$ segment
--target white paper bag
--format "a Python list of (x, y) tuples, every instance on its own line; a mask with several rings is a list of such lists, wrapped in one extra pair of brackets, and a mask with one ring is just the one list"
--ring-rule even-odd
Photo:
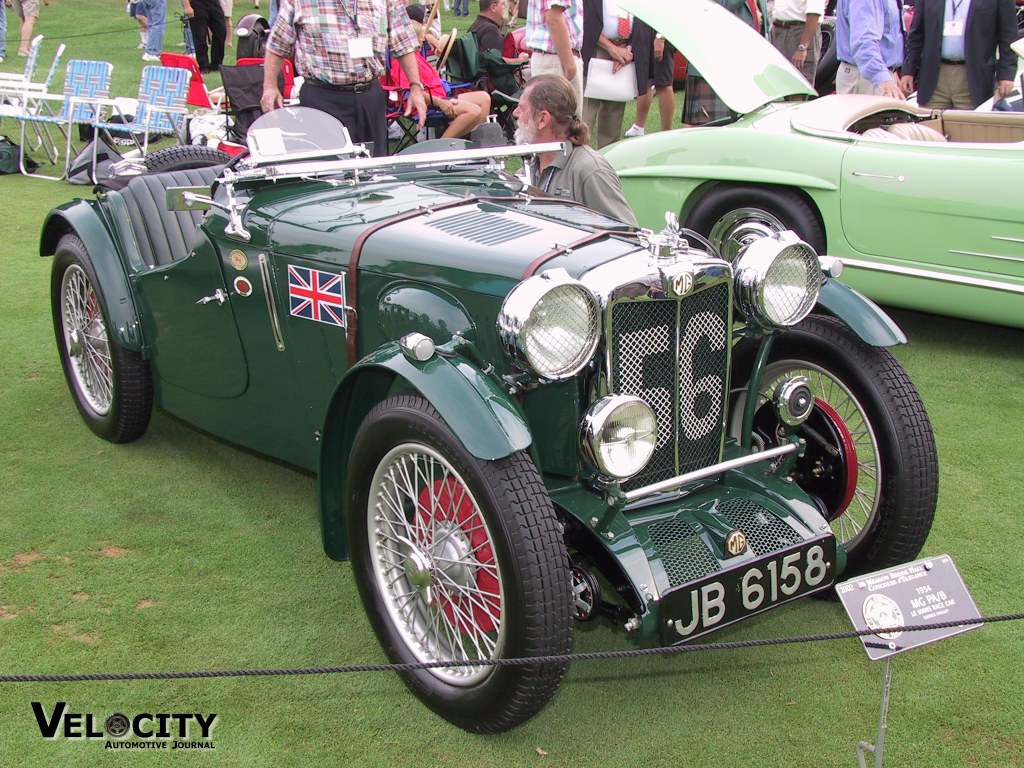
[(595, 57), (590, 60), (585, 82), (584, 97), (588, 98), (609, 101), (630, 101), (636, 98), (638, 94), (636, 79), (635, 64), (631, 62), (621, 67), (618, 71), (613, 73), (614, 61)]

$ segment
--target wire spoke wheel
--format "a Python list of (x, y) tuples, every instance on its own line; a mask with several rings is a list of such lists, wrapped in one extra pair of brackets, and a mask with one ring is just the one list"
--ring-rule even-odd
[[(795, 460), (789, 477), (818, 505), (847, 554), (847, 573), (854, 574), (899, 564), (918, 556), (930, 530), (937, 502), (938, 472), (935, 442), (926, 411), (909, 377), (890, 352), (866, 343), (840, 320), (820, 315), (814, 315), (776, 336), (758, 389), (752, 442), (775, 445), (788, 439), (788, 429), (780, 424), (774, 405), (769, 401), (781, 381), (797, 375), (806, 377), (816, 404), (806, 421), (793, 429), (805, 442), (804, 454)], [(748, 390), (738, 389), (731, 405), (730, 434), (738, 440)], [(737, 357), (753, 359), (754, 347), (746, 345)]]
[(766, 369), (760, 401), (768, 402), (763, 393), (772, 393), (779, 382), (792, 375), (805, 375), (819, 408), (826, 412), (835, 432), (851, 451), (843, 451), (844, 456), (855, 460), (855, 465), (848, 474), (853, 480), (852, 493), (843, 494), (844, 503), (841, 509), (829, 509), (832, 530), (838, 541), (848, 549), (855, 548), (873, 527), (882, 497), (882, 479), (880, 450), (877, 437), (863, 406), (848, 386), (828, 370), (803, 360), (776, 360)]
[(542, 662), (514, 666), (479, 662), (561, 655), (572, 649), (572, 590), (568, 556), (554, 508), (535, 465), (525, 451), (486, 461), (472, 455), (430, 402), (417, 393), (403, 393), (383, 400), (367, 414), (355, 436), (345, 480), (347, 531), (356, 581), (364, 606), (383, 648), (395, 663), (453, 662), (452, 666), (404, 671), (400, 674), (410, 690), (439, 715), (467, 731), (490, 734), (508, 730), (536, 715), (556, 692), (567, 662)]
[[(437, 452), (407, 443), (397, 447), (385, 457), (371, 483), (370, 529), (376, 534), (371, 542), (379, 588), (396, 627), (420, 661), (470, 661), (496, 658), (502, 642), (502, 604), (501, 573), (495, 558), (491, 533), (464, 481)], [(439, 678), (455, 686), (473, 683), (490, 673), (489, 667), (471, 665), (430, 670)]]
[(113, 397), (113, 373), (108, 333), (95, 290), (88, 276), (80, 266), (74, 265), (65, 270), (61, 288), (63, 331), (73, 374), (83, 395), (89, 406), (97, 415), (104, 416), (109, 413)]
[[(104, 288), (112, 288), (98, 282), (92, 258), (81, 239), (76, 234), (67, 234), (57, 244), (51, 279), (51, 308), (56, 341), (66, 379), (79, 412), (90, 429), (101, 438), (116, 443), (131, 442), (145, 433), (149, 423), (153, 402), (152, 378), (148, 363), (139, 352), (119, 345), (104, 299)], [(122, 269), (112, 247), (103, 251), (103, 257), (118, 261), (113, 270)], [(135, 325), (136, 321), (129, 321), (122, 315), (123, 325)]]

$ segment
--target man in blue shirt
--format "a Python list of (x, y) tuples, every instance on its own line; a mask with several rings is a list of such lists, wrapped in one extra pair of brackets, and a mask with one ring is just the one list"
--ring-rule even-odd
[(839, 0), (836, 13), (836, 51), (840, 64), (836, 78), (836, 93), (860, 93), (880, 95), (900, 99), (905, 99), (896, 71), (902, 64), (904, 56), (904, 34), (902, 22), (902, 4), (897, 0)]

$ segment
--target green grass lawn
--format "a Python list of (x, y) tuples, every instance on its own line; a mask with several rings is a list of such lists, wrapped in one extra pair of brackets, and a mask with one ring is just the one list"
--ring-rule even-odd
[[(7, 175), (0, 178), (0, 380), (5, 382), (0, 403), (0, 674), (63, 673), (303, 667), (385, 662), (362, 611), (349, 564), (330, 562), (321, 551), (314, 479), (212, 439), (158, 413), (144, 438), (124, 447), (95, 439), (78, 417), (60, 370), (50, 319), (49, 260), (37, 256), (39, 228), (48, 209), (89, 189)], [(461, 732), (430, 713), (390, 674), (48, 684), (0, 684), (0, 766), (194, 763), (239, 766), (367, 765), (372, 766), (853, 766), (855, 743), (876, 738), (882, 671), (853, 640), (817, 644), (574, 664), (554, 701), (530, 723), (503, 736), (479, 737)], [(1024, 572), (1021, 459), (1024, 424), (1024, 332), (898, 311), (911, 342), (896, 351), (923, 395), (935, 427), (941, 466), (940, 510), (924, 554), (951, 553), (984, 615), (1022, 611)], [(886, 766), (1024, 766), (1021, 654), (1024, 624), (1003, 622), (899, 657), (894, 664)], [(187, 712), (218, 714), (213, 751), (112, 753), (99, 741), (43, 740), (33, 715), (32, 701), (50, 710), (63, 700), (72, 711), (96, 715)], [(121, 4), (99, 0), (50, 0), (37, 31), (69, 44), (68, 56), (114, 60), (116, 94), (132, 94), (142, 65), (134, 48), (137, 36)], [(850, 626), (837, 603), (804, 599), (716, 636), (731, 640), (846, 631)], [(623, 634), (597, 622), (577, 629), (577, 651), (616, 650), (632, 647)], [(16, 56), (1, 67), (13, 72), (21, 65)]]

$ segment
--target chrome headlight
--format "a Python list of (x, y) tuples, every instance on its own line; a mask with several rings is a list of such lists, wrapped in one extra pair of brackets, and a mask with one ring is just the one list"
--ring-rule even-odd
[(656, 416), (650, 406), (640, 398), (623, 395), (612, 395), (597, 401), (589, 410), (582, 423), (581, 442), (585, 454), (602, 476), (619, 480), (629, 478), (642, 470), (652, 458), (658, 437)]
[(598, 344), (600, 331), (600, 307), (593, 293), (563, 269), (555, 269), (530, 278), (519, 284), (505, 299), (498, 317), (498, 331), (509, 352), (521, 366), (541, 377), (554, 380), (569, 378), (586, 366), (593, 356)]
[(762, 238), (752, 243), (740, 254), (735, 263), (737, 304), (748, 319), (766, 327), (785, 327), (795, 325), (807, 316), (816, 303), (822, 279), (820, 262), (813, 248), (799, 239), (792, 231), (786, 231), (769, 238)]

